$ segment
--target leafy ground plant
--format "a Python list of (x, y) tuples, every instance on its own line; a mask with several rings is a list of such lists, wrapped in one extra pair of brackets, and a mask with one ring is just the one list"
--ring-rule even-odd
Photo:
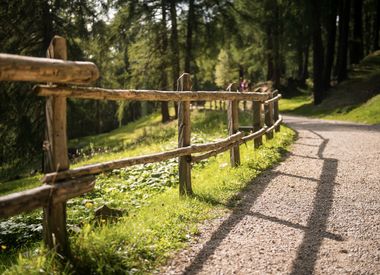
[[(239, 192), (261, 172), (280, 160), (282, 154), (294, 138), (294, 132), (284, 126), (272, 141), (264, 141), (264, 146), (257, 150), (253, 150), (252, 142), (241, 146), (242, 164), (239, 168), (230, 168), (228, 152), (194, 166), (192, 170), (192, 179), (195, 196), (188, 198), (179, 198), (178, 187), (177, 162), (173, 160), (161, 163), (137, 166), (126, 169), (115, 170), (110, 173), (98, 176), (95, 191), (68, 202), (68, 219), (73, 259), (66, 265), (57, 264), (56, 255), (49, 254), (45, 256), (45, 251), (40, 243), (33, 242), (18, 254), (14, 251), (7, 254), (5, 250), (0, 258), (3, 264), (0, 268), (5, 274), (38, 273), (40, 269), (48, 273), (80, 273), (87, 272), (96, 274), (131, 273), (150, 273), (161, 264), (175, 251), (185, 246), (189, 239), (198, 233), (198, 225), (207, 219), (213, 218), (229, 211), (238, 197)], [(227, 136), (225, 115), (216, 111), (200, 111), (193, 114), (194, 122), (193, 133), (194, 141), (203, 142)], [(103, 205), (121, 210), (123, 215), (115, 220), (97, 219), (94, 214), (95, 209)], [(145, 149), (143, 144), (132, 153), (138, 154), (144, 150), (173, 148), (176, 138), (168, 138), (157, 144), (150, 144)], [(114, 157), (114, 153), (105, 153), (97, 156), (106, 159)], [(242, 123), (249, 123), (250, 116), (242, 115)], [(175, 124), (167, 127), (177, 127)]]

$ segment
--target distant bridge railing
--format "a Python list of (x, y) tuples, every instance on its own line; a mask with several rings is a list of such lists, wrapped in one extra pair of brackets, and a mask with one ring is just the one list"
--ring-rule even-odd
[[(6, 218), (42, 207), (44, 211), (43, 223), (44, 233), (44, 240), (48, 248), (54, 249), (61, 255), (66, 257), (70, 256), (70, 250), (66, 227), (66, 201), (70, 199), (91, 191), (95, 184), (95, 175), (115, 169), (136, 165), (162, 161), (173, 158), (179, 158), (179, 195), (189, 195), (193, 193), (191, 183), (191, 164), (230, 150), (231, 167), (240, 165), (239, 145), (250, 140), (254, 140), (254, 148), (259, 147), (262, 143), (262, 136), (266, 135), (266, 139), (272, 139), (274, 131), (280, 131), (281, 117), (278, 110), (278, 101), (282, 96), (276, 91), (272, 91), (270, 87), (263, 85), (259, 87), (253, 92), (238, 92), (235, 84), (230, 84), (226, 91), (191, 91), (191, 79), (189, 74), (185, 73), (179, 78), (179, 91), (137, 90), (126, 90), (76, 86), (68, 86), (68, 84), (81, 85), (88, 85), (100, 76), (96, 65), (90, 62), (80, 62), (66, 61), (67, 57), (66, 40), (61, 37), (55, 35), (47, 51), (48, 58), (39, 58), (5, 54), (0, 54), (0, 81), (17, 81), (48, 82), (48, 85), (38, 85), (33, 89), (37, 95), (46, 97), (46, 129), (44, 145), (45, 163), (48, 173), (42, 179), (43, 185), (29, 190), (6, 195), (0, 197), (0, 218)], [(67, 111), (67, 97), (87, 99), (108, 100), (178, 101), (178, 148), (171, 150), (148, 155), (127, 158), (70, 169), (67, 148), (67, 133), (66, 129)], [(214, 142), (202, 144), (190, 144), (191, 135), (190, 106), (190, 101), (210, 101), (218, 100), (228, 101), (227, 111), (228, 117), (228, 137)], [(253, 116), (252, 125), (246, 126), (240, 126), (238, 120), (238, 101), (252, 101), (252, 108)]]

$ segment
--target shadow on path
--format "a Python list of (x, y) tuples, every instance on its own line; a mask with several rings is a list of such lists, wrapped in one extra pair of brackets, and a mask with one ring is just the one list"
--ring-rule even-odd
[[(318, 159), (324, 160), (320, 179), (313, 179), (318, 185), (313, 205), (313, 209), (307, 222), (307, 226), (297, 224), (274, 217), (267, 216), (257, 212), (252, 212), (248, 206), (252, 206), (258, 198), (262, 195), (269, 183), (281, 173), (271, 170), (263, 173), (259, 178), (265, 181), (255, 180), (256, 183), (250, 185), (237, 196), (243, 197), (238, 206), (234, 209), (232, 213), (219, 227), (213, 234), (196, 256), (189, 266), (185, 269), (184, 274), (197, 274), (203, 267), (205, 263), (231, 231), (246, 215), (250, 215), (294, 228), (304, 230), (305, 233), (302, 242), (297, 251), (297, 256), (293, 262), (291, 274), (311, 274), (313, 272), (317, 257), (323, 238), (328, 238), (337, 241), (343, 241), (342, 237), (332, 233), (326, 232), (327, 223), (333, 201), (334, 185), (335, 179), (337, 174), (338, 160), (331, 158), (324, 158), (323, 153), (329, 141), (314, 131), (308, 130), (322, 141), (318, 149)], [(306, 181), (311, 179), (305, 177)]]
[(202, 268), (204, 264), (208, 259), (215, 251), (221, 243), (227, 236), (234, 227), (247, 215), (249, 215), (249, 210), (243, 205), (252, 204), (263, 193), (268, 185), (278, 174), (272, 174), (265, 172), (259, 177), (265, 177), (265, 183), (251, 184), (240, 193), (238, 197), (242, 196), (242, 200), (239, 203), (234, 209), (229, 218), (225, 220), (213, 234), (200, 251), (189, 266), (185, 270), (183, 274), (197, 274)]

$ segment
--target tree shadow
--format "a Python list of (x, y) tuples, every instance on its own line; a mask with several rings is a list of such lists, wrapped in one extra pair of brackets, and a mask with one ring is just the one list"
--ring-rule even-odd
[[(187, 266), (183, 274), (197, 274), (223, 241), (233, 229), (244, 217), (248, 215), (267, 220), (294, 228), (303, 230), (305, 233), (302, 242), (297, 251), (297, 256), (293, 262), (291, 274), (309, 274), (313, 272), (319, 250), (324, 238), (328, 238), (337, 241), (343, 241), (342, 236), (332, 233), (326, 232), (328, 218), (332, 207), (334, 190), (335, 179), (337, 174), (338, 160), (331, 158), (324, 158), (323, 153), (329, 141), (317, 133), (309, 130), (311, 132), (316, 135), (316, 138), (322, 141), (318, 149), (317, 159), (323, 160), (323, 165), (320, 179), (313, 179), (318, 185), (313, 205), (313, 209), (305, 226), (277, 218), (264, 215), (260, 213), (250, 211), (249, 205), (253, 205), (256, 200), (262, 195), (267, 187), (273, 179), (280, 175), (274, 168), (265, 172), (255, 180), (255, 184), (250, 184), (237, 196), (242, 198), (238, 205), (234, 209), (232, 213), (218, 228), (212, 235), (210, 239), (204, 244), (202, 249), (197, 254), (189, 266)], [(292, 154), (288, 154), (284, 157), (288, 157)], [(308, 181), (311, 178), (305, 177)]]

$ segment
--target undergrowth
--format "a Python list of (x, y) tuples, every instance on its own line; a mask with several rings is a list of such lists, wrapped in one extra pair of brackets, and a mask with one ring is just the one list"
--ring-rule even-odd
[[(94, 192), (68, 201), (68, 227), (73, 258), (68, 264), (62, 265), (52, 253), (48, 253), (38, 241), (41, 233), (40, 223), (41, 211), (14, 217), (0, 223), (11, 232), (0, 233), (1, 250), (0, 257), (1, 264), (0, 271), (6, 274), (43, 273), (75, 273), (106, 274), (145, 273), (153, 271), (175, 251), (185, 246), (188, 241), (198, 234), (198, 225), (205, 220), (219, 216), (233, 207), (238, 198), (238, 194), (261, 172), (280, 160), (282, 154), (294, 138), (294, 132), (283, 126), (281, 132), (275, 135), (275, 139), (268, 141), (258, 150), (253, 150), (252, 142), (241, 146), (241, 157), (242, 165), (237, 168), (230, 168), (228, 152), (194, 165), (192, 172), (193, 197), (181, 199), (178, 195), (178, 165), (176, 160), (115, 170), (109, 173), (98, 176)], [(227, 136), (226, 115), (216, 111), (199, 112), (192, 114), (193, 142), (204, 142)], [(141, 141), (139, 145), (127, 151), (111, 152), (97, 152), (78, 160), (78, 164), (91, 163), (94, 158), (104, 160), (113, 159), (115, 155), (124, 156), (173, 148), (176, 144), (176, 133), (159, 138), (155, 143)], [(123, 215), (118, 218), (110, 219), (96, 218), (95, 209), (103, 205), (120, 210)], [(115, 133), (128, 144), (128, 140), (141, 135), (137, 132), (145, 133), (143, 129), (149, 124), (147, 119), (141, 126), (135, 125), (136, 130), (128, 129), (124, 132), (120, 129)], [(107, 145), (107, 139), (112, 140), (113, 133), (96, 138), (85, 138), (92, 139), (92, 148), (100, 148)], [(163, 126), (158, 124), (151, 129), (151, 137), (162, 128), (164, 132), (170, 133), (170, 128), (176, 129), (175, 121)], [(250, 116), (242, 114), (241, 124), (246, 125), (250, 122)], [(79, 145), (84, 140), (75, 140), (70, 143)], [(13, 224), (17, 224), (16, 229), (11, 229)], [(5, 226), (4, 222), (12, 223)], [(154, 114), (151, 119), (156, 119)]]
[(380, 50), (368, 56), (359, 64), (352, 67), (349, 73), (349, 78), (328, 90), (325, 95), (326, 97), (321, 104), (314, 106), (311, 94), (306, 94), (288, 99), (282, 99), (280, 105), (280, 111), (298, 115), (308, 116), (327, 119), (350, 121), (369, 124), (376, 124), (380, 123), (380, 66)]

